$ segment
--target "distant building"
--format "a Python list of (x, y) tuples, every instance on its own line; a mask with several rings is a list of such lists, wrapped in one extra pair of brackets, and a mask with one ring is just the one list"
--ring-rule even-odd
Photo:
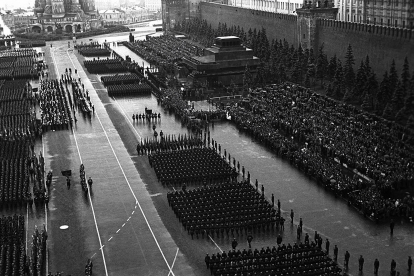
[(153, 12), (150, 11), (141, 7), (135, 6), (136, 7), (131, 7), (123, 9), (122, 9), (125, 13), (125, 23), (129, 24), (132, 23), (139, 22), (151, 19), (153, 18)]
[(160, 11), (161, 9), (161, 0), (145, 0), (144, 5), (145, 8), (151, 11)]
[(336, 6), (339, 9), (337, 19), (341, 21), (352, 22), (357, 22), (369, 24), (388, 26), (392, 27), (407, 28), (414, 29), (414, 0), (339, 0), (335, 0)]
[(18, 11), (10, 11), (2, 15), (3, 20), (6, 25), (12, 30), (13, 30), (17, 28), (21, 28), (26, 27), (30, 25), (31, 21), (34, 17), (34, 13), (20, 10)]
[(40, 0), (36, 2), (37, 5), (34, 10), (35, 15), (31, 20), (30, 29), (34, 32), (54, 32), (58, 33), (63, 32), (69, 33), (78, 32), (83, 32), (91, 29), (98, 28), (102, 26), (99, 15), (95, 9), (95, 5), (94, 0)]
[(104, 25), (111, 25), (126, 24), (126, 12), (118, 9), (114, 9), (112, 10), (103, 10), (99, 11), (99, 13), (103, 21)]
[(257, 10), (260, 10), (272, 12), (290, 14), (294, 14), (297, 9), (302, 7), (303, 0), (273, 0), (267, 1), (247, 0), (229, 0), (227, 3), (230, 5), (246, 8)]

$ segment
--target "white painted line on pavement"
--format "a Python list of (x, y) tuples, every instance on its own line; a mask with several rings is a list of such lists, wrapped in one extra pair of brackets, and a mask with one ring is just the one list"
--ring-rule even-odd
[[(99, 243), (102, 249), (103, 247), (97, 222), (95, 213), (93, 203), (91, 198), (90, 189), (88, 189), (88, 196), (91, 206), (91, 208), (98, 237)], [(81, 164), (83, 164), (81, 155), (79, 147), (74, 129), (75, 128), (72, 128), (72, 132), (74, 137), (75, 142), (79, 157)], [(103, 249), (101, 252), (105, 271), (105, 275), (108, 276), (108, 272), (105, 258)], [(59, 72), (56, 62), (54, 63), (56, 71), (58, 74), (59, 76)], [(52, 50), (52, 57), (54, 61), (55, 61), (55, 60), (53, 52)], [(68, 52), (67, 55), (69, 56)], [(86, 178), (86, 173), (85, 176)]]
[(122, 226), (123, 228), (125, 226), (125, 222)]
[[(171, 269), (173, 268), (178, 254), (179, 250), (179, 248), (178, 247), (173, 261), (173, 262), (171, 266)], [(170, 276), (171, 272), (171, 271), (168, 273), (168, 276)]]
[[(96, 113), (96, 118), (97, 118), (106, 137), (109, 145), (111, 149), (123, 175), (138, 206), (151, 233), (164, 260), (170, 271), (173, 276), (175, 276), (174, 272), (171, 269), (171, 267), (168, 262), (164, 254), (153, 231), (145, 214), (142, 207), (139, 202), (135, 194), (125, 173), (113, 147), (111, 142), (105, 129), (101, 121), (97, 112)], [(73, 66), (75, 67), (74, 63), (68, 52), (67, 53), (67, 54), (72, 63)], [(79, 152), (79, 147), (78, 150)]]
[(111, 236), (108, 241), (108, 242), (112, 240), (113, 237)]
[(122, 229), (119, 229), (115, 232), (118, 233), (120, 233), (118, 232)]
[(127, 220), (128, 222), (131, 218), (131, 215)]
[[(45, 171), (46, 173), (45, 166), (46, 162), (45, 161), (45, 145), (43, 139), (43, 134), (41, 137), (42, 148), (43, 166), (43, 178), (45, 191), (47, 191), (47, 186), (45, 180)], [(46, 239), (46, 275), (48, 275), (49, 257), (49, 255), (47, 247), (48, 242)], [(45, 228), (47, 234), (48, 228), (48, 224), (47, 209), (47, 205), (45, 202), (44, 206), (45, 214)]]
[(114, 97), (112, 97), (112, 98), (116, 103), (121, 110), (124, 116), (131, 126), (132, 128), (139, 138), (140, 139), (142, 139), (141, 135), (138, 132), (131, 121), (130, 120), (128, 116), (127, 116), (125, 111), (122, 107)]
[(29, 203), (27, 203), (26, 210), (27, 208), (26, 217), (26, 245), (25, 243), (26, 250), (26, 254), (27, 256), (28, 244), (28, 225), (29, 217), (28, 219), (29, 213)]
[(220, 251), (222, 254), (223, 251), (218, 245), (212, 238), (209, 234), (208, 236), (210, 239)]
[(131, 214), (134, 214), (135, 210), (131, 212), (133, 213)]

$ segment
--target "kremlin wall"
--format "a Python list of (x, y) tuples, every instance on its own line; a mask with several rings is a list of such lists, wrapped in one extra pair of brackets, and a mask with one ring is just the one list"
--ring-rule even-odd
[[(338, 21), (330, 19), (323, 19), (319, 18), (314, 20), (314, 37), (311, 44), (315, 50), (323, 45), (328, 58), (336, 54), (339, 58), (343, 59), (345, 55), (348, 44), (352, 44), (356, 66), (359, 66), (361, 60), (369, 55), (371, 64), (379, 77), (389, 68), (393, 59), (395, 60), (397, 68), (402, 68), (405, 57), (408, 57), (409, 63), (414, 66), (414, 30), (405, 29), (382, 26)], [(251, 28), (261, 29), (262, 27), (266, 29), (269, 40), (276, 39), (285, 39), (292, 44), (297, 45), (302, 42), (303, 34), (299, 32), (298, 16), (249, 9), (214, 3), (200, 2), (199, 7), (199, 14), (201, 19), (205, 20), (215, 28), (217, 28), (219, 22), (226, 23), (228, 27), (233, 25), (243, 27), (246, 32)]]

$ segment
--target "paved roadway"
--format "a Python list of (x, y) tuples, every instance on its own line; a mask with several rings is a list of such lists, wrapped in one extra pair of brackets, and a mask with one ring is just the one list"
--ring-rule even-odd
[[(54, 62), (54, 73), (59, 76), (67, 67), (76, 68), (90, 94), (96, 112), (91, 121), (77, 113), (79, 119), (74, 131), (59, 131), (47, 133), (44, 139), (46, 147), (46, 161), (55, 174), (51, 196), (49, 229), (50, 243), (50, 271), (62, 271), (80, 276), (87, 259), (93, 257), (95, 275), (194, 275), (193, 270), (164, 226), (152, 202), (151, 197), (146, 188), (108, 115), (103, 104), (99, 100), (97, 93), (83, 71), (80, 64), (73, 53), (67, 52), (67, 43), (55, 43), (53, 48), (46, 47), (46, 52), (49, 63)], [(79, 183), (79, 167), (82, 162), (85, 166), (86, 174), (94, 179), (94, 185), (87, 197), (83, 196)], [(74, 183), (70, 189), (66, 188), (64, 177), (59, 175), (60, 170), (72, 169), (73, 173), (72, 178)], [(59, 230), (60, 225), (69, 225), (68, 230)]]
[[(91, 175), (95, 183), (89, 198), (83, 197), (78, 181), (68, 192), (64, 184), (64, 179), (56, 173), (54, 179), (50, 215), (50, 271), (63, 271), (78, 275), (84, 270), (82, 266), (88, 257), (94, 256), (94, 274), (105, 275), (105, 266), (110, 275), (168, 275), (175, 258), (173, 269), (175, 275), (209, 275), (203, 264), (203, 254), (230, 249), (230, 239), (226, 237), (215, 240), (191, 240), (174, 217), (165, 200), (166, 190), (157, 183), (145, 157), (135, 157), (135, 144), (142, 138), (151, 137), (153, 123), (167, 135), (187, 132), (173, 115), (162, 111), (153, 96), (141, 97), (108, 98), (96, 75), (90, 75), (81, 70), (80, 74), (91, 94), (97, 115), (90, 120), (80, 117), (75, 132), (61, 131), (46, 133), (46, 161), (55, 172), (63, 169), (73, 168), (75, 183), (79, 177), (78, 170), (81, 157), (85, 165), (87, 176)], [(388, 225), (376, 225), (362, 217), (342, 201), (336, 199), (285, 162), (227, 123), (219, 123), (211, 131), (212, 136), (225, 149), (250, 171), (252, 177), (265, 185), (265, 192), (267, 196), (273, 193), (280, 199), (284, 210), (295, 209), (295, 224), (291, 227), (288, 223), (283, 234), (284, 242), (294, 242), (297, 218), (303, 217), (306, 231), (312, 235), (315, 230), (331, 240), (331, 246), (338, 244), (341, 262), (345, 249), (351, 252), (350, 272), (357, 275), (357, 259), (359, 254), (364, 254), (366, 275), (371, 274), (374, 260), (377, 256), (380, 261), (380, 275), (388, 275), (391, 258), (395, 258), (401, 275), (408, 275), (405, 269), (407, 256), (414, 253), (413, 225), (397, 223), (394, 236), (390, 238)], [(74, 53), (67, 53), (67, 42), (59, 42), (52, 49), (54, 54), (50, 55), (47, 48), (49, 61), (54, 57), (59, 73), (67, 67), (81, 68)], [(149, 123), (135, 123), (130, 119), (133, 113), (142, 113), (145, 106), (163, 114), (161, 120)], [(255, 233), (254, 246), (262, 246), (274, 243), (276, 233), (268, 233), (260, 235)], [(131, 216), (136, 202), (132, 191), (138, 199), (160, 245), (159, 249), (143, 216), (138, 210)], [(237, 237), (241, 247), (245, 247), (245, 236)], [(69, 224), (69, 230), (58, 230), (61, 224)], [(95, 218), (90, 207), (92, 201), (95, 213)], [(104, 246), (103, 252), (99, 251), (101, 242)], [(161, 256), (163, 251), (167, 261)]]

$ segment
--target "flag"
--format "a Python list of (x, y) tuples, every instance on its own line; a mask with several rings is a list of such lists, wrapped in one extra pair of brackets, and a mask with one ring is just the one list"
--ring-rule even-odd
[(63, 176), (67, 176), (67, 177), (71, 176), (71, 170), (64, 170), (66, 171), (61, 171), (61, 172)]

